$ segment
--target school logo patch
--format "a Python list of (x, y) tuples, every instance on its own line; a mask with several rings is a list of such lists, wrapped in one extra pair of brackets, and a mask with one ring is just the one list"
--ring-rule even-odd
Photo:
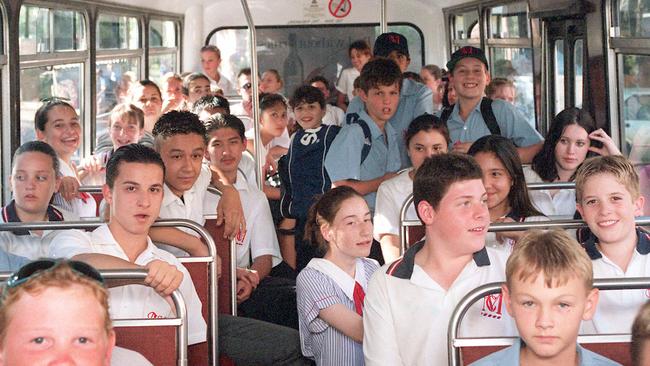
[(237, 245), (243, 245), (246, 234), (246, 232), (245, 231), (239, 230), (235, 238), (235, 241)]
[(502, 296), (499, 292), (499, 294), (486, 295), (483, 299), (483, 305), (481, 311), (481, 315), (489, 318), (500, 319), (502, 318)]

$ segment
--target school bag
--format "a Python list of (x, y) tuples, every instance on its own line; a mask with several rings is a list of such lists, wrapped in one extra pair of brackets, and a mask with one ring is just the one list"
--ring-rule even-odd
[(364, 144), (362, 148), (361, 155), (361, 163), (362, 165), (369, 153), (372, 145), (372, 138), (370, 129), (366, 121), (360, 118), (357, 113), (350, 113), (346, 115), (346, 124), (356, 124), (360, 126), (363, 132), (364, 136)]
[[(480, 110), (485, 123), (490, 131), (492, 135), (501, 135), (501, 131), (495, 116), (493, 112), (492, 105), (492, 99), (484, 97), (481, 101)], [(449, 118), (454, 108), (454, 105), (452, 105), (443, 109), (440, 117), (442, 122), (446, 125)]]

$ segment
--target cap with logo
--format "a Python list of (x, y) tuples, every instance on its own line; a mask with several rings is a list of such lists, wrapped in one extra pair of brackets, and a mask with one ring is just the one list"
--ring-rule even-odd
[(380, 34), (375, 42), (373, 49), (374, 56), (388, 57), (388, 56), (392, 51), (396, 51), (405, 55), (409, 58), (408, 44), (406, 38), (401, 34), (392, 32)]
[(480, 61), (489, 69), (488, 63), (484, 52), (482, 49), (470, 46), (464, 46), (457, 50), (453, 53), (450, 60), (446, 65), (447, 69), (452, 72), (458, 62), (463, 59), (469, 57), (477, 59)]

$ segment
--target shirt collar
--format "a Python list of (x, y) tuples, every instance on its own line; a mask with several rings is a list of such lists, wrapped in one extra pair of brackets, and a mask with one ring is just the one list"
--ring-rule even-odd
[[(165, 207), (173, 203), (173, 202), (177, 202), (182, 205), (186, 205), (181, 198), (176, 195), (168, 186), (165, 182), (163, 186), (164, 195), (163, 199), (162, 206)], [(195, 192), (195, 183), (191, 188), (183, 193), (183, 197), (186, 198), (191, 195)]]
[[(369, 128), (371, 134), (372, 140), (379, 138), (383, 138), (384, 133), (382, 132), (374, 121), (367, 113), (364, 109), (358, 113), (359, 119), (365, 121)], [(387, 136), (391, 136), (396, 133), (391, 124), (387, 121), (384, 126), (384, 131)]]
[[(455, 119), (464, 123), (464, 122), (460, 116), (460, 105), (458, 102), (454, 104), (452, 112), (450, 116), (450, 119)], [(481, 99), (476, 105), (473, 109), (472, 113), (471, 112), (468, 116), (467, 120), (468, 122), (470, 118), (473, 112), (478, 112), (480, 116), (481, 115), (481, 111), (480, 107), (483, 99)]]
[[(425, 241), (422, 240), (409, 248), (403, 256), (391, 264), (387, 269), (386, 273), (395, 277), (403, 279), (410, 279), (412, 275), (415, 262), (415, 255), (424, 247)], [(473, 254), (473, 260), (478, 267), (489, 266), (490, 264), (489, 256), (485, 247)]]
[[(642, 255), (646, 255), (650, 253), (650, 234), (637, 226), (636, 230), (637, 236), (637, 240), (636, 251)], [(597, 246), (598, 242), (595, 235), (591, 235), (588, 240), (583, 243), (584, 248), (591, 259), (594, 260), (602, 258), (602, 253), (598, 250)]]
[[(16, 210), (15, 204), (15, 200), (11, 200), (11, 202), (6, 206), (2, 208), (3, 221), (7, 223), (18, 223), (22, 222), (19, 217)], [(46, 212), (47, 216), (47, 220), (51, 222), (56, 222), (65, 221), (62, 213), (51, 205), (48, 205)], [(18, 236), (31, 235), (28, 230), (16, 230), (11, 233)]]

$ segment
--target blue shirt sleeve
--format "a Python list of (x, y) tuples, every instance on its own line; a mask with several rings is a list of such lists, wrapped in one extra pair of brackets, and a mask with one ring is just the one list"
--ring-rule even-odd
[(348, 179), (360, 180), (361, 172), (361, 153), (364, 143), (364, 135), (360, 126), (354, 124), (352, 125), (345, 125), (340, 131), (334, 140), (326, 157), (325, 162), (326, 169), (332, 182)]
[(30, 262), (30, 260), (24, 257), (18, 256), (7, 252), (3, 250), (0, 250), (0, 271), (16, 271), (24, 265)]
[(413, 113), (414, 118), (426, 113), (429, 114), (433, 114), (433, 101), (432, 90), (425, 86), (419, 90), (417, 96), (417, 101), (415, 106), (414, 115)]
[(502, 100), (493, 100), (492, 105), (493, 112), (497, 121), (501, 122), (500, 125), (501, 128), (506, 127), (502, 131), (502, 135), (512, 140), (518, 147), (526, 147), (543, 141), (542, 137), (528, 122), (523, 114), (516, 108), (512, 105)]
[(352, 113), (359, 113), (364, 110), (365, 106), (359, 96), (355, 96), (350, 102), (346, 111), (346, 115)]

